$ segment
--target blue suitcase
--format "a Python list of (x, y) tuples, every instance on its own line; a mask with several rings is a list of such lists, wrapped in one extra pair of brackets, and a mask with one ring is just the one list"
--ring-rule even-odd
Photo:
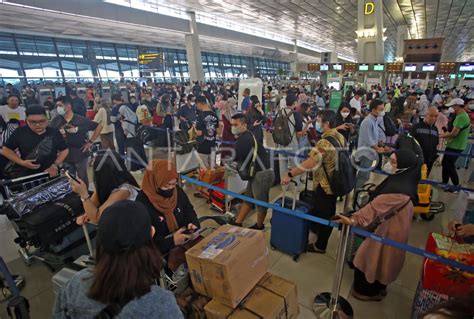
[[(309, 221), (301, 218), (295, 217), (279, 211), (273, 210), (271, 221), (271, 233), (270, 244), (272, 248), (293, 256), (293, 261), (298, 261), (300, 254), (306, 252), (309, 232)], [(310, 205), (296, 200), (297, 193), (297, 189), (295, 186), (295, 193), (293, 198), (285, 197), (286, 191), (284, 190), (282, 198), (277, 199), (274, 204), (279, 206), (283, 206), (289, 209), (296, 210), (301, 212), (308, 213), (310, 209)]]

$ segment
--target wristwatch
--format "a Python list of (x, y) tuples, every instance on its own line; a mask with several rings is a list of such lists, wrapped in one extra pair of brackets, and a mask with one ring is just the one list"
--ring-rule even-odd
[(85, 202), (91, 198), (91, 197), (90, 193), (86, 198), (82, 198), (81, 196), (81, 201), (84, 203)]

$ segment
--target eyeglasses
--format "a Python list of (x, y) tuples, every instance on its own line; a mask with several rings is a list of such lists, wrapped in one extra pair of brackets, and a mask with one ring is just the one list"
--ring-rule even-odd
[(34, 126), (39, 126), (44, 125), (48, 123), (48, 120), (46, 119), (42, 120), (36, 121), (30, 120), (28, 120), (28, 123)]

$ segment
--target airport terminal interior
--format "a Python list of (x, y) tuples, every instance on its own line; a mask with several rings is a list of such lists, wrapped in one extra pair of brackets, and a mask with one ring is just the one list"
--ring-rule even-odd
[(350, 318), (376, 319), (474, 318), (474, 173), (471, 161), (474, 155), (474, 0), (170, 0), (0, 0), (0, 318), (80, 318), (267, 318), (271, 319)]

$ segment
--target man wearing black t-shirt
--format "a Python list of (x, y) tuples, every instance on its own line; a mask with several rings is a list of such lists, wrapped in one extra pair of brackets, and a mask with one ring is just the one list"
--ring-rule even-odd
[[(248, 180), (247, 188), (245, 192), (245, 195), (268, 203), (270, 190), (273, 184), (275, 176), (273, 171), (270, 167), (270, 163), (269, 156), (267, 152), (260, 141), (256, 139), (252, 132), (247, 129), (247, 117), (240, 113), (233, 116), (231, 122), (233, 134), (238, 136), (235, 146), (235, 161), (238, 165), (239, 171), (249, 171), (253, 166), (255, 170), (255, 175)], [(257, 223), (249, 228), (263, 231), (265, 227), (264, 222), (267, 211), (266, 207), (257, 206)], [(244, 202), (241, 206), (238, 216), (233, 224), (237, 226), (241, 226), (251, 209), (251, 204)], [(253, 161), (256, 148), (256, 159)]]
[(207, 168), (213, 168), (215, 165), (215, 152), (217, 128), (219, 127), (219, 121), (215, 112), (211, 110), (204, 96), (197, 96), (196, 101), (197, 107), (200, 112), (197, 118), (197, 121), (195, 127), (197, 138), (197, 151), (203, 164)]
[[(69, 153), (64, 163), (65, 168), (73, 174), (77, 174), (80, 179), (88, 186), (89, 182), (87, 174), (89, 152), (95, 140), (99, 137), (102, 129), (102, 126), (97, 123), (92, 121), (85, 117), (73, 113), (72, 108), (72, 101), (68, 96), (63, 96), (58, 98), (56, 103), (58, 115), (51, 121), (50, 126), (59, 130), (61, 134), (65, 137), (69, 149)], [(93, 130), (92, 136), (89, 140), (88, 133)]]
[[(32, 105), (26, 111), (26, 118), (27, 126), (21, 127), (14, 131), (5, 144), (3, 148), (2, 153), (6, 158), (20, 166), (26, 168), (20, 174), (25, 176), (45, 171), (49, 173), (52, 177), (58, 175), (60, 166), (68, 155), (68, 150), (66, 142), (57, 129), (49, 127), (45, 109), (38, 105)], [(31, 158), (33, 152), (41, 143), (45, 143), (46, 138), (52, 139), (52, 151), (48, 154), (35, 154), (35, 158)], [(20, 157), (17, 155), (16, 150), (20, 152)], [(42, 148), (47, 150), (47, 147)]]

